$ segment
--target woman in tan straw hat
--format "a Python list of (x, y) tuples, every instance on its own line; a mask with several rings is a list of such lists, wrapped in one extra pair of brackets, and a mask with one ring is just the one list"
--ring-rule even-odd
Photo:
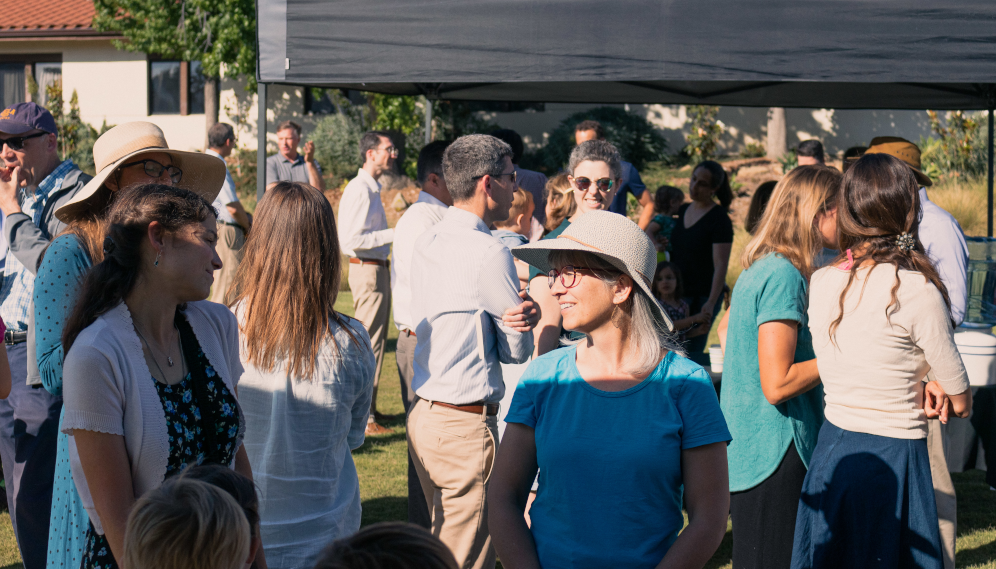
[[(210, 156), (170, 150), (161, 131), (155, 124), (133, 121), (110, 129), (95, 142), (93, 153), (99, 172), (72, 200), (56, 211), (56, 216), (69, 227), (53, 241), (44, 254), (36, 278), (34, 292), (35, 321), (44, 325), (31, 327), (29, 333), (34, 334), (35, 360), (42, 384), (52, 395), (61, 395), (63, 384), (63, 349), (61, 339), (64, 321), (76, 301), (82, 278), (92, 265), (102, 261), (106, 214), (119, 190), (150, 183), (185, 186), (208, 198), (219, 191), (225, 173), (222, 162)], [(48, 544), (48, 566), (79, 568), (82, 556), (88, 519), (72, 479), (69, 461), (69, 437), (60, 433), (57, 444), (56, 469)]]
[[(584, 333), (584, 340), (535, 358), (520, 380), (506, 419), (507, 425), (491, 478), (488, 501), (491, 536), (505, 568), (704, 566), (724, 537), (729, 509), (726, 444), (731, 439), (708, 372), (679, 353), (670, 332), (671, 322), (650, 291), (657, 253), (651, 241), (635, 223), (615, 213), (596, 211), (584, 215), (558, 237), (518, 247), (512, 253), (547, 275), (549, 288), (559, 305), (565, 329)], [(538, 469), (541, 474), (538, 492), (530, 510), (531, 526), (526, 524), (523, 514), (529, 490)], [(682, 503), (688, 511), (689, 526), (678, 535), (683, 526)]]
[[(615, 146), (605, 140), (590, 140), (580, 143), (571, 153), (567, 169), (569, 185), (565, 199), (574, 201), (576, 206), (560, 224), (546, 235), (543, 240), (555, 239), (585, 214), (594, 211), (608, 211), (621, 182), (622, 170), (621, 158)], [(533, 268), (529, 273), (530, 293), (541, 309), (541, 318), (535, 329), (535, 355), (542, 355), (558, 347), (562, 335), (570, 339), (563, 328), (557, 303), (546, 284), (546, 275)]]

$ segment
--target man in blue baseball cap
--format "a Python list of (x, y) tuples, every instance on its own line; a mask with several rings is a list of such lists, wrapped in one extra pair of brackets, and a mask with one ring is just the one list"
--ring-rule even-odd
[(33, 322), (33, 283), (41, 255), (52, 238), (66, 227), (54, 215), (55, 210), (72, 198), (92, 177), (82, 173), (72, 161), (59, 159), (56, 122), (50, 112), (32, 102), (15, 104), (0, 111), (0, 209), (3, 213), (2, 233), (8, 243), (0, 285), (0, 315), (7, 327), (4, 342), (11, 371), (12, 386), (9, 398), (0, 401), (0, 449), (10, 514), (25, 569), (45, 568), (57, 440), (62, 402), (61, 395), (51, 394), (42, 388), (35, 353), (28, 354), (28, 335)]

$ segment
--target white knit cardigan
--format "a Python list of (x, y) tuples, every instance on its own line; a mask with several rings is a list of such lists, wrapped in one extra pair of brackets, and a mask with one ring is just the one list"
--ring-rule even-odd
[[(79, 335), (65, 359), (63, 396), (65, 413), (61, 430), (70, 436), (69, 445), (72, 473), (83, 504), (98, 534), (104, 533), (83, 473), (73, 434), (74, 429), (124, 436), (130, 465), (135, 498), (162, 484), (166, 471), (169, 452), (167, 425), (164, 411), (127, 306), (122, 303), (98, 318)], [(239, 356), (239, 334), (236, 318), (225, 306), (206, 301), (188, 303), (184, 313), (207, 359), (233, 394), (243, 371)], [(239, 406), (239, 426), (236, 448), (241, 445), (245, 430), (244, 414)]]

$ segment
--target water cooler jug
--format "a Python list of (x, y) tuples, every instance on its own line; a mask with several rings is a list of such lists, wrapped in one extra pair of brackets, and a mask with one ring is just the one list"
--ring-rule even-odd
[(996, 322), (996, 238), (978, 237), (966, 237), (969, 250), (968, 277), (968, 303), (965, 321), (955, 332), (955, 341), (968, 373), (970, 383), (973, 388), (996, 384), (996, 338), (991, 331)]

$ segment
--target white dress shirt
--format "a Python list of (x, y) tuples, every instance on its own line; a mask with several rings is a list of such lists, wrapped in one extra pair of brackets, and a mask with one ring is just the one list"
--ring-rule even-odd
[(928, 256), (934, 264), (942, 281), (947, 289), (951, 305), (951, 316), (956, 326), (963, 322), (967, 308), (967, 275), (968, 249), (961, 227), (952, 215), (929, 200), (925, 188), (920, 188), (919, 192), (921, 204), (922, 216), (919, 227), (919, 236)]
[(220, 192), (212, 205), (218, 212), (218, 221), (225, 223), (232, 224), (236, 223), (234, 217), (228, 212), (227, 205), (234, 203), (240, 203), (234, 182), (227, 168), (227, 161), (217, 152), (209, 148), (205, 150), (205, 154), (214, 156), (226, 163), (226, 176)]
[(373, 260), (386, 260), (390, 253), (390, 246), (394, 237), (394, 229), (388, 228), (385, 211), (380, 198), (381, 185), (367, 172), (361, 168), (357, 176), (347, 184), (340, 201), (338, 213), (338, 235), (342, 252), (351, 257)]
[(399, 330), (406, 330), (414, 332), (414, 325), (411, 314), (411, 269), (416, 240), (428, 229), (441, 221), (447, 210), (448, 206), (427, 192), (421, 191), (416, 202), (402, 216), (396, 224), (391, 267), (392, 307), (395, 324)]
[(500, 363), (524, 363), (533, 351), (533, 332), (519, 333), (504, 325), (502, 318), (505, 311), (520, 304), (519, 283), (510, 251), (493, 236), (480, 218), (462, 209), (450, 207), (440, 222), (426, 231), (417, 239), (412, 260), (412, 317), (416, 327), (417, 343), (414, 356), (413, 390), (421, 399), (459, 405), (500, 402), (505, 391)]

